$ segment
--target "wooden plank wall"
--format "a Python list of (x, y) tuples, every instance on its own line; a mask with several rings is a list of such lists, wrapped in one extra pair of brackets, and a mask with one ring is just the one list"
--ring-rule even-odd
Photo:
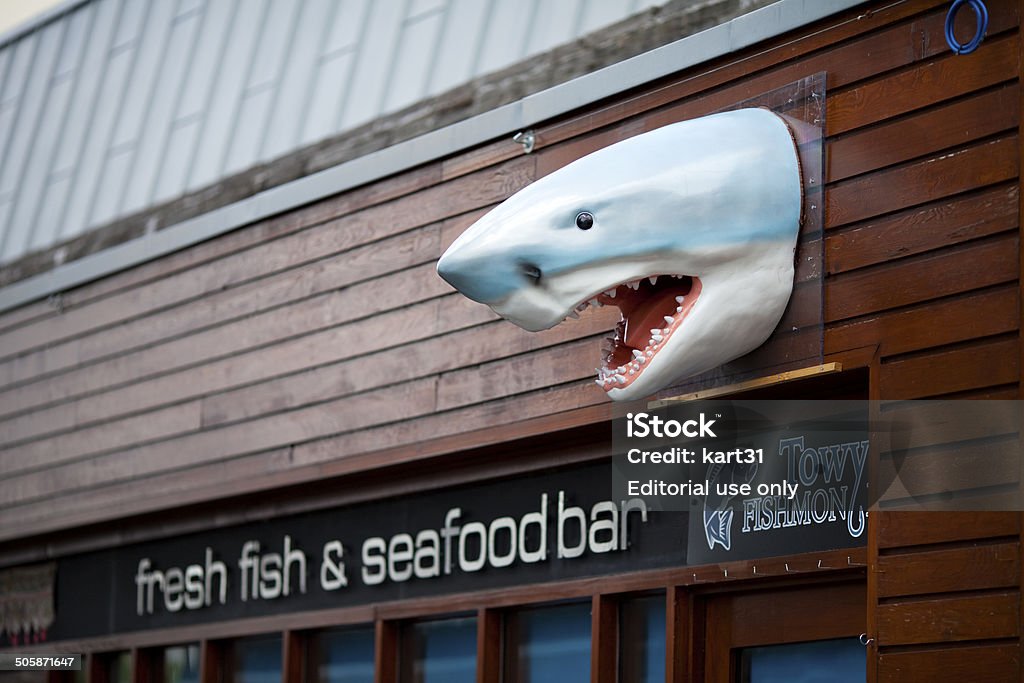
[[(606, 416), (606, 400), (590, 379), (602, 337), (615, 321), (607, 310), (539, 334), (524, 333), (450, 290), (432, 271), (438, 255), (476, 217), (520, 187), (591, 150), (664, 124), (714, 111), (816, 72), (827, 71), (826, 354), (831, 358), (874, 347), (873, 392), (883, 398), (1016, 398), (1020, 379), (1019, 195), (1021, 47), (1017, 1), (988, 0), (992, 23), (983, 45), (972, 56), (951, 55), (941, 34), (948, 1), (908, 0), (876, 3), (538, 128), (538, 150), (529, 157), (506, 139), (277, 217), (65, 293), (60, 312), (43, 301), (0, 315), (0, 542), (431, 455), (524, 431), (535, 421), (564, 415), (563, 425)], [(1009, 680), (1020, 668), (1020, 521), (1018, 516), (920, 518), (893, 514), (874, 519), (870, 595), (879, 681), (984, 679), (956, 674), (983, 660), (992, 680)], [(957, 574), (935, 572), (933, 560)]]

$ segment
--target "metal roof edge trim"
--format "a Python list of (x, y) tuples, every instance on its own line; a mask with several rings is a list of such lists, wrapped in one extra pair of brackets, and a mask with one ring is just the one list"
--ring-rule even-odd
[(0, 311), (5, 311), (165, 255), (260, 220), (492, 140), (657, 79), (774, 37), (863, 3), (865, 0), (780, 0), (775, 3), (661, 47), (528, 96), (523, 99), (321, 171), (269, 189), (236, 202), (0, 288)]

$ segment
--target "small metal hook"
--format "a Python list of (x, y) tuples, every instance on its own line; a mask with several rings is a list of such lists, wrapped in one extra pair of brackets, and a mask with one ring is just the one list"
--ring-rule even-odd
[(63, 293), (56, 293), (50, 295), (47, 299), (47, 303), (60, 314), (61, 314), (65, 311)]
[(784, 565), (786, 573), (797, 573), (793, 570), (791, 570), (788, 563), (784, 563), (786, 564)]
[(853, 563), (850, 555), (847, 558), (847, 565), (851, 567), (860, 567), (867, 566), (863, 563)]
[(862, 645), (866, 647), (875, 641), (874, 637), (870, 639), (866, 633), (862, 633), (859, 637), (859, 641)]
[(709, 582), (706, 580), (702, 580), (698, 579), (697, 574), (693, 572), (693, 583), (696, 584)]
[(530, 154), (534, 149), (536, 141), (536, 136), (533, 130), (518, 131), (513, 137), (513, 141), (522, 145), (525, 154)]

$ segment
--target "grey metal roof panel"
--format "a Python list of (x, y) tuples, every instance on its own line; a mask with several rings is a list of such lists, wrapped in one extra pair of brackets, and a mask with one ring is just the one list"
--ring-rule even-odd
[(566, 0), (562, 2), (536, 2), (532, 21), (532, 25), (527, 37), (527, 51), (532, 52), (540, 52), (550, 49), (566, 42), (570, 39), (578, 23), (579, 15), (583, 0)]
[(44, 27), (41, 31), (32, 57), (23, 92), (13, 105), (17, 110), (10, 141), (0, 161), (0, 224), (3, 230), (0, 252), (0, 258), (7, 260), (26, 252), (31, 236), (32, 226), (26, 222), (17, 222), (14, 210), (20, 201), (24, 204), (24, 193), (31, 195), (37, 189), (23, 182), (35, 146), (40, 142), (39, 129), (52, 88), (52, 81), (63, 37), (67, 29), (68, 21), (60, 21)]
[(478, 53), (485, 37), (487, 24), (491, 16), (492, 3), (480, 3), (475, 0), (451, 0), (450, 8), (436, 54), (433, 59), (435, 66), (432, 74), (428, 74), (427, 93), (441, 92), (466, 81), (472, 76)]
[(167, 149), (167, 140), (172, 129), (173, 118), (191, 62), (203, 15), (201, 8), (184, 13), (178, 12), (167, 39), (165, 51), (167, 58), (162, 61), (156, 81), (160, 85), (153, 89), (142, 126), (145, 133), (138, 136), (136, 147), (121, 203), (122, 211), (129, 213), (142, 209), (152, 203), (157, 176), (162, 168)]
[(330, 30), (332, 15), (340, 3), (324, 0), (311, 0), (305, 3), (296, 23), (295, 33), (299, 39), (293, 42), (290, 57), (282, 72), (277, 98), (264, 133), (260, 151), (260, 158), (273, 158), (284, 154), (299, 146), (304, 114), (308, 109), (314, 76)]
[(587, 0), (586, 6), (580, 22), (576, 29), (576, 34), (585, 34), (616, 21), (618, 17), (624, 16), (634, 11), (635, 2), (631, 0)]
[(444, 14), (443, 7), (433, 11), (421, 12), (414, 17), (405, 21), (400, 33), (395, 53), (395, 59), (386, 82), (386, 88), (381, 110), (388, 111), (398, 110), (423, 98), (426, 92), (433, 59), (440, 46), (439, 34), (443, 27)]
[[(764, 12), (771, 6), (752, 12), (749, 20), (741, 17), (579, 77), (477, 115), (279, 185), (177, 223), (86, 256), (0, 288), (0, 312), (175, 251), (248, 224), (443, 157), (457, 151), (537, 123), (658, 78), (750, 46), (768, 36), (775, 36), (860, 4), (864, 0), (776, 0), (788, 6), (781, 11)], [(845, 22), (858, 21), (861, 17), (846, 18)]]
[(8, 262), (129, 214), (215, 182), (228, 175), (354, 127), (569, 40), (661, 0), (209, 0), (78, 0), (64, 4), (0, 44), (0, 262)]

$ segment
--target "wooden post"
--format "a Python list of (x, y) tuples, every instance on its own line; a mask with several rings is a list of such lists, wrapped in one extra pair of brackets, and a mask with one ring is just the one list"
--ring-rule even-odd
[(162, 683), (163, 674), (162, 666), (158, 667), (156, 665), (160, 659), (158, 651), (147, 649), (133, 648), (131, 652), (131, 657), (132, 683)]
[(200, 644), (200, 656), (199, 677), (200, 683), (220, 683), (224, 679), (223, 646), (214, 641), (204, 640)]
[(618, 603), (614, 598), (604, 595), (595, 595), (592, 600), (592, 618), (591, 673), (591, 683), (616, 683), (618, 676), (618, 651), (619, 647), (618, 620)]
[(477, 683), (500, 683), (502, 672), (501, 650), (502, 640), (502, 621), (500, 612), (488, 609), (479, 609), (477, 616), (477, 672), (476, 679)]
[[(1024, 88), (1020, 87), (1024, 79), (1024, 33), (1018, 24), (1018, 164), (1024, 164), (1024, 120), (1019, 113), (1024, 111)], [(1018, 231), (1018, 273), (1024, 273), (1024, 244), (1022, 237), (1024, 222), (1024, 178), (1024, 172), (1018, 171), (1017, 185)], [(1024, 511), (1019, 516), (1020, 531), (1019, 558), (1021, 573), (1018, 585), (1019, 600), (1018, 609), (1020, 614), (1024, 615)], [(1024, 327), (1024, 279), (1018, 275), (1018, 339)], [(1017, 400), (1024, 396), (1024, 343), (1019, 343)], [(1024, 486), (1024, 462), (1018, 462), (1018, 496), (1022, 494), (1019, 487)], [(1018, 682), (1024, 683), (1024, 658), (1019, 659)], [(1018, 435), (1018, 449), (1024, 452), (1024, 429)], [(1018, 648), (1024, 651), (1024, 628), (1022, 628), (1018, 640)], [(1021, 424), (1024, 424), (1024, 416), (1021, 416)], [(1021, 8), (1018, 2), (1018, 17)]]
[(305, 668), (307, 664), (305, 655), (306, 649), (306, 637), (304, 633), (288, 630), (283, 633), (282, 640), (282, 683), (302, 683), (306, 677)]
[(95, 653), (89, 653), (86, 666), (87, 671), (86, 676), (86, 683), (107, 683), (107, 672), (104, 665), (106, 660), (101, 656)]
[(394, 622), (377, 619), (375, 623), (375, 683), (395, 683), (397, 679), (397, 669), (399, 632), (398, 625)]
[[(879, 524), (881, 512), (877, 508), (874, 512), (868, 511), (867, 531), (866, 622), (866, 636), (870, 639), (870, 643), (866, 648), (866, 683), (877, 683), (879, 672), (879, 645), (877, 637), (878, 593)], [(880, 424), (879, 406), (881, 399), (881, 348), (876, 344), (869, 367), (869, 418), (872, 424)], [(882, 440), (874, 429), (870, 429), (870, 447), (868, 465), (868, 480), (873, 486), (880, 482), (878, 473)]]
[(702, 661), (700, 654), (703, 648), (698, 642), (703, 633), (703, 612), (698, 619), (696, 612), (694, 597), (685, 587), (673, 586), (666, 590), (666, 680), (672, 683), (688, 683), (701, 680), (699, 674)]

